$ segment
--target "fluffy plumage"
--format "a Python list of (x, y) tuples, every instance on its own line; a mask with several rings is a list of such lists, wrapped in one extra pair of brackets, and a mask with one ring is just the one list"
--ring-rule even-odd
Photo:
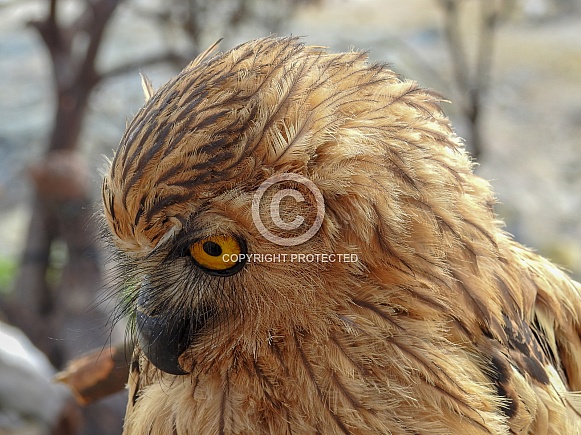
[[(104, 214), (123, 269), (123, 313), (137, 312), (137, 330), (142, 329), (129, 381), (130, 398), (125, 426), (125, 434), (323, 433), (328, 434), (572, 434), (581, 432), (580, 400), (574, 391), (581, 389), (581, 287), (551, 263), (512, 241), (503, 231), (492, 210), (495, 199), (487, 182), (472, 173), (472, 164), (439, 106), (440, 97), (397, 75), (383, 65), (369, 64), (363, 52), (331, 54), (321, 48), (304, 46), (296, 38), (267, 38), (249, 42), (223, 54), (205, 54), (152, 95), (129, 125), (103, 184)], [(326, 210), (321, 228), (310, 240), (296, 246), (281, 246), (266, 239), (252, 221), (252, 199), (258, 187), (272, 175), (291, 172), (309, 178), (323, 194)], [(356, 253), (355, 262), (316, 262), (248, 261), (231, 274), (212, 273), (193, 258), (192, 245), (220, 235), (239, 242), (243, 253)], [(315, 219), (313, 206), (282, 200), (280, 215), (288, 222), (300, 212), (306, 226)], [(157, 333), (165, 340), (150, 347)], [(263, 211), (268, 228), (277, 230)]]

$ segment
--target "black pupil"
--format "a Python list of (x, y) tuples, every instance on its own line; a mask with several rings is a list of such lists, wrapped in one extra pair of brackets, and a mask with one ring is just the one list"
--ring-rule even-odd
[(211, 256), (212, 256), (216, 257), (221, 255), (222, 253), (222, 248), (216, 243), (211, 241), (208, 241), (204, 242), (203, 247), (204, 252)]

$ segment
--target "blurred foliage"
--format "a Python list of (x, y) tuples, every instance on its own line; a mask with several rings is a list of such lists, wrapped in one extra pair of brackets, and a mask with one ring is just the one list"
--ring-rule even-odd
[(15, 278), (18, 266), (18, 262), (16, 258), (10, 257), (0, 257), (0, 294), (6, 295), (10, 292), (14, 278)]

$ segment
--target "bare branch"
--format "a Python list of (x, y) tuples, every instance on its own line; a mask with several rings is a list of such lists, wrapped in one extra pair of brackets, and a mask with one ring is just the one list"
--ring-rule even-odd
[(493, 44), (494, 40), (493, 35), (499, 19), (500, 11), (495, 6), (493, 1), (480, 1), (481, 11), (481, 28), (479, 38), (479, 43), (477, 55), (476, 66), (475, 88), (482, 94), (488, 91), (490, 79), (490, 73), (492, 65)]
[(175, 52), (168, 52), (166, 53), (161, 53), (145, 58), (128, 62), (124, 64), (119, 65), (99, 74), (99, 80), (109, 79), (138, 69), (146, 66), (159, 64), (161, 63), (168, 62), (175, 64), (184, 65), (191, 59), (179, 54)]
[(460, 23), (458, 7), (458, 0), (440, 0), (440, 3), (443, 5), (445, 14), (445, 25), (444, 27), (446, 39), (449, 46), (455, 78), (458, 86), (462, 92), (469, 90), (468, 62), (460, 31)]
[(48, 19), (53, 22), (56, 23), (57, 5), (57, 0), (50, 0), (49, 15)]
[(49, 51), (50, 56), (53, 60), (53, 66), (56, 62), (55, 61), (60, 56), (63, 51), (66, 51), (67, 47), (66, 41), (63, 39), (62, 31), (57, 22), (57, 0), (50, 0), (49, 10), (45, 20), (34, 20), (29, 22), (28, 25), (33, 27), (38, 31), (44, 42), (46, 47)]
[(56, 374), (54, 380), (66, 384), (72, 391), (79, 404), (86, 405), (109, 395), (123, 390), (127, 381), (132, 350), (131, 346), (123, 343), (109, 349), (98, 349), (69, 362), (64, 370)]
[(101, 0), (91, 3), (91, 7), (93, 14), (93, 18), (87, 30), (89, 36), (89, 43), (81, 69), (79, 72), (79, 78), (92, 87), (98, 82), (99, 76), (96, 72), (95, 67), (96, 57), (101, 43), (104, 30), (113, 12), (120, 2), (120, 0)]
[(501, 13), (504, 0), (480, 0), (480, 18), (476, 46), (476, 57), (472, 66), (469, 62), (464, 44), (464, 38), (462, 34), (459, 7), (462, 0), (438, 0), (444, 11), (445, 19), (445, 34), (452, 62), (452, 66), (454, 73), (455, 83), (461, 95), (461, 107), (470, 127), (470, 137), (468, 142), (475, 158), (482, 152), (480, 126), (482, 107), (482, 101), (489, 89), (492, 63), (494, 35)]

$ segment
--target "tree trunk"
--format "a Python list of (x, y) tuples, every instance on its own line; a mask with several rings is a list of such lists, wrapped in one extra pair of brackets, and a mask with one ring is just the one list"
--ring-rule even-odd
[[(31, 207), (31, 218), (20, 268), (10, 300), (3, 303), (3, 309), (9, 321), (24, 331), (38, 348), (45, 352), (54, 366), (62, 370), (66, 361), (92, 349), (101, 347), (104, 353), (110, 352), (107, 343), (110, 335), (109, 314), (95, 302), (102, 287), (100, 259), (97, 253), (98, 234), (90, 191), (90, 170), (82, 157), (76, 152), (90, 94), (101, 77), (96, 71), (95, 62), (105, 28), (120, 0), (101, 0), (87, 1), (84, 12), (67, 27), (60, 24), (57, 16), (59, 4), (57, 0), (50, 0), (46, 19), (31, 24), (38, 30), (51, 56), (55, 89), (54, 120), (44, 158), (29, 169), (34, 191)], [(124, 407), (122, 400), (111, 408), (111, 404), (99, 403), (80, 410), (82, 421), (78, 421), (79, 409), (65, 409), (64, 424), (55, 430), (73, 434), (120, 434)], [(85, 52), (72, 49), (72, 40), (82, 32), (89, 40)]]

